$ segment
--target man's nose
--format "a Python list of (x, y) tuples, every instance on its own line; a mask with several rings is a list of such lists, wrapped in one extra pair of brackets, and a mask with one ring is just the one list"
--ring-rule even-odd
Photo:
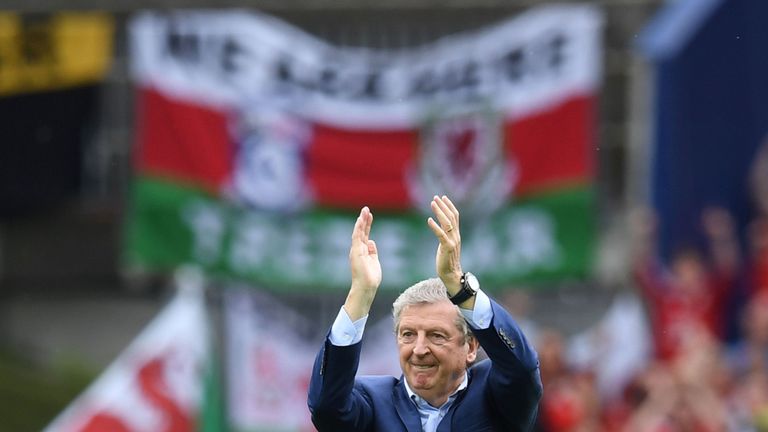
[(414, 354), (421, 356), (425, 355), (429, 353), (428, 341), (425, 335), (419, 335), (416, 340), (413, 350)]

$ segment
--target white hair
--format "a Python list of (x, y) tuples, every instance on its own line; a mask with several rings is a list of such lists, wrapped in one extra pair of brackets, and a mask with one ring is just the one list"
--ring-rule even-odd
[[(402, 313), (408, 306), (423, 304), (432, 304), (446, 301), (450, 301), (446, 289), (441, 279), (437, 278), (430, 278), (416, 283), (401, 293), (393, 303), (392, 310), (395, 334), (399, 334), (399, 326)], [(458, 306), (455, 306), (457, 314), (455, 322), (456, 326), (462, 334), (466, 343), (473, 336), (469, 327), (460, 312)]]

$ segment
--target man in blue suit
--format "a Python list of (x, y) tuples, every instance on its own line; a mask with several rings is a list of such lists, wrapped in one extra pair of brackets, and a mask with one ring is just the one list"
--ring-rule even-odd
[[(422, 281), (405, 290), (392, 305), (400, 363), (403, 373), (400, 379), (389, 376), (356, 376), (365, 322), (382, 277), (376, 245), (369, 237), (374, 216), (366, 206), (362, 209), (354, 227), (349, 257), (352, 279), (350, 291), (315, 362), (309, 392), (308, 403), (314, 424), (320, 432), (418, 432), (529, 431), (533, 427), (542, 390), (536, 353), (508, 312), (479, 289), (479, 282), (471, 273), (462, 271), (460, 257), (459, 213), (449, 198), (435, 196), (430, 204), (435, 218), (430, 217), (427, 222), (439, 241), (436, 257), (437, 278)], [(479, 346), (484, 348), (488, 359), (475, 363)]]

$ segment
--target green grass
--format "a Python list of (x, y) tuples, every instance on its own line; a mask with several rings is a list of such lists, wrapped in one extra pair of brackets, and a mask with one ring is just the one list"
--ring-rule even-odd
[(95, 378), (96, 373), (75, 362), (62, 363), (50, 369), (45, 369), (17, 355), (0, 351), (0, 420), (0, 431), (15, 432), (40, 431), (76, 397)]

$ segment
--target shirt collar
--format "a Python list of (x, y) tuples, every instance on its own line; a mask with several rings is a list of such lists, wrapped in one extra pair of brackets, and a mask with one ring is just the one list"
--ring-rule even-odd
[[(408, 395), (411, 400), (419, 407), (424, 406), (431, 406), (429, 403), (413, 391), (410, 387), (404, 376), (403, 381)], [(446, 403), (452, 402), (460, 391), (464, 390), (468, 384), (468, 375), (465, 370), (464, 376), (462, 381), (457, 388), (447, 399)], [(438, 407), (432, 407), (435, 408), (440, 408)]]

